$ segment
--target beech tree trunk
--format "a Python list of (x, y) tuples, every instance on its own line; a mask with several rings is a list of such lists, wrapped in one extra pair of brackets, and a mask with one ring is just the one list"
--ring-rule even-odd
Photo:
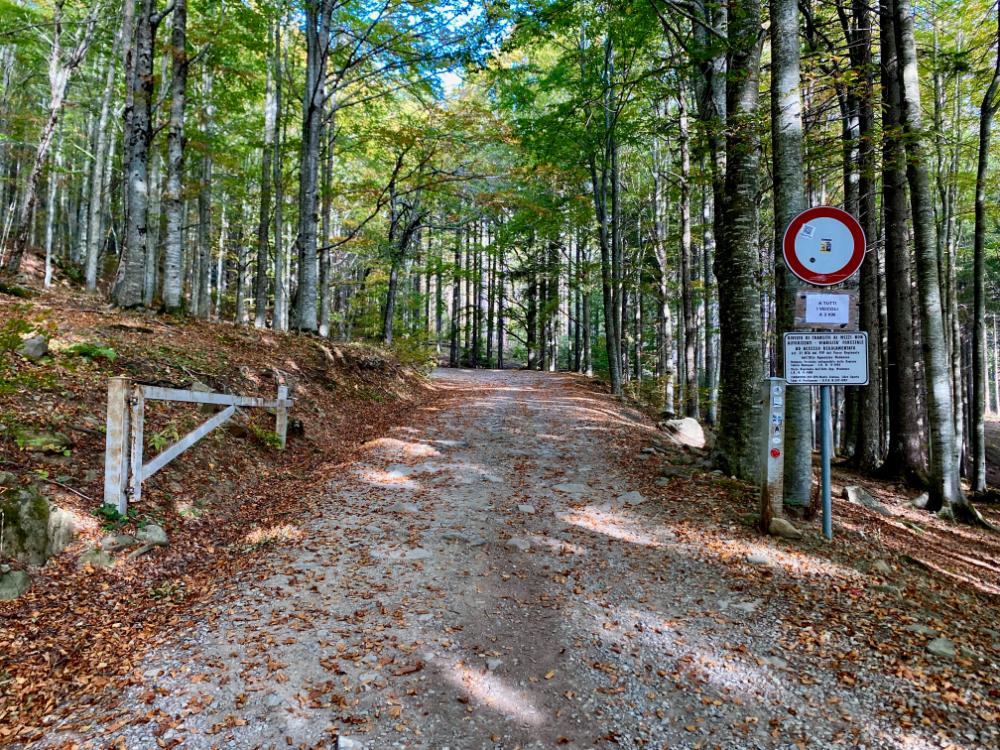
[[(103, 189), (105, 169), (107, 162), (111, 156), (108, 135), (111, 105), (117, 69), (114, 51), (108, 60), (97, 126), (93, 162), (90, 178), (91, 190), (87, 203), (86, 228), (84, 235), (84, 271), (86, 288), (92, 291), (96, 289), (98, 264), (103, 236), (102, 229), (102, 219), (105, 195)], [(122, 28), (120, 34), (124, 34), (126, 29)]]
[(164, 274), (162, 288), (164, 308), (168, 311), (179, 311), (183, 304), (182, 296), (183, 280), (182, 272), (184, 227), (183, 175), (185, 142), (184, 135), (187, 79), (189, 64), (186, 47), (187, 0), (176, 0), (172, 23), (170, 48), (171, 68), (171, 97), (167, 143), (167, 175), (165, 196), (166, 233), (164, 243)]
[(759, 73), (762, 42), (760, 0), (736, 0), (729, 4), (728, 33), (727, 123), (725, 196), (720, 207), (722, 230), (719, 234), (715, 268), (718, 285), (720, 327), (726, 333), (721, 338), (720, 416), (715, 460), (725, 473), (747, 481), (756, 481), (758, 465), (758, 397), (763, 347), (763, 335), (757, 284), (759, 235), (757, 201), (759, 185), (759, 147), (755, 124), (759, 90)]
[(309, 0), (305, 5), (305, 32), (307, 44), (306, 74), (303, 97), (302, 138), (300, 161), (298, 255), (298, 283), (296, 295), (296, 327), (300, 330), (313, 332), (318, 330), (317, 312), (318, 286), (317, 248), (319, 153), (322, 120), (325, 110), (325, 83), (330, 35), (332, 0)]
[(75, 44), (68, 56), (63, 60), (62, 38), (63, 32), (62, 2), (54, 5), (48, 73), (49, 81), (49, 97), (48, 110), (29, 173), (22, 192), (21, 201), (17, 216), (17, 227), (12, 250), (3, 270), (12, 275), (17, 273), (32, 231), (32, 220), (37, 200), (38, 186), (62, 112), (71, 77), (84, 59), (93, 37), (96, 20), (101, 10), (101, 2), (95, 3), (79, 30)]
[(157, 0), (137, 0), (136, 25), (134, 44), (129, 46), (126, 53), (126, 98), (124, 116), (125, 227), (122, 253), (112, 293), (113, 299), (118, 306), (127, 308), (141, 306), (143, 302), (146, 257), (148, 252), (148, 202), (149, 198), (148, 175), (149, 152), (152, 139), (153, 70), (155, 37), (158, 26), (165, 16), (165, 12), (155, 12)]
[(966, 504), (959, 483), (958, 446), (955, 439), (954, 407), (950, 368), (945, 330), (933, 207), (928, 166), (928, 158), (923, 127), (917, 57), (910, 0), (896, 0), (894, 11), (896, 48), (899, 61), (903, 129), (907, 156), (906, 169), (913, 225), (925, 378), (926, 382), (929, 443), (929, 510), (958, 509)]
[(902, 127), (902, 109), (899, 67), (894, 31), (894, 0), (880, 0), (882, 95), (882, 200), (884, 215), (884, 244), (887, 277), (893, 281), (887, 285), (888, 344), (887, 351), (888, 377), (893, 386), (888, 389), (889, 423), (889, 449), (883, 469), (884, 474), (920, 481), (925, 476), (923, 443), (920, 432), (920, 415), (917, 397), (918, 381), (914, 351), (916, 336), (912, 298), (912, 270), (907, 228), (908, 210), (906, 195), (905, 148), (899, 133)]
[[(993, 119), (1000, 103), (997, 99), (997, 93), (1000, 88), (1000, 48), (998, 48), (994, 72), (980, 107), (979, 126), (979, 137), (975, 194), (974, 257), (974, 292), (972, 388), (973, 392), (971, 422), (972, 491), (978, 493), (986, 491), (986, 460), (985, 417), (987, 406), (986, 310), (985, 267), (985, 243), (987, 218), (986, 187), (989, 164), (989, 152)], [(1000, 16), (998, 14), (997, 43), (1000, 44)]]
[[(794, 330), (794, 313), (797, 293), (801, 285), (783, 262), (782, 249), (785, 230), (797, 214), (806, 208), (803, 161), (803, 138), (800, 67), (799, 12), (796, 0), (770, 0), (771, 21), (770, 34), (772, 57), (771, 114), (774, 186), (774, 225), (776, 337), (775, 349), (778, 372), (784, 372), (782, 333)], [(786, 391), (785, 434), (784, 501), (794, 505), (809, 505), (812, 485), (812, 418), (811, 387), (789, 385)], [(769, 523), (762, 511), (762, 525)], [(781, 510), (770, 507), (761, 511)]]

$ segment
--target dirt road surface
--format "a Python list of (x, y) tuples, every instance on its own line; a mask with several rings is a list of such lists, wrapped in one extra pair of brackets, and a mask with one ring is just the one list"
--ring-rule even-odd
[[(741, 548), (726, 560), (707, 553), (703, 542), (676, 524), (650, 479), (640, 486), (619, 459), (636, 456), (655, 432), (647, 421), (570, 377), (518, 372), (449, 371), (436, 374), (437, 383), (457, 396), (424, 426), (374, 442), (363, 460), (328, 483), (322, 514), (261, 535), (298, 542), (275, 547), (276, 564), (260, 575), (250, 571), (230, 586), (232, 594), (203, 613), (167, 647), (152, 651), (116, 712), (88, 715), (84, 709), (51, 730), (48, 747), (209, 748), (430, 748), (437, 750), (560, 748), (940, 748), (932, 727), (904, 727), (893, 721), (888, 700), (911, 689), (869, 659), (849, 681), (834, 666), (776, 646), (788, 627), (784, 601), (760, 595), (732, 570), (782, 567), (781, 543)], [(822, 612), (813, 623), (797, 622), (795, 628), (820, 629)], [(988, 746), (985, 733), (961, 747)]]

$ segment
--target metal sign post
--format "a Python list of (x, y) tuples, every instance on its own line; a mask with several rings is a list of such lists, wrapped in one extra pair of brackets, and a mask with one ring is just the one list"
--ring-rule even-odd
[(817, 206), (802, 212), (789, 223), (783, 238), (783, 257), (791, 273), (808, 284), (822, 289), (803, 289), (796, 297), (795, 326), (807, 329), (825, 329), (825, 332), (791, 332), (783, 334), (785, 379), (789, 385), (820, 385), (820, 436), (823, 533), (828, 540), (832, 539), (831, 465), (832, 446), (831, 385), (868, 385), (868, 333), (858, 331), (857, 293), (852, 290), (831, 290), (826, 288), (846, 282), (859, 271), (865, 259), (866, 239), (858, 220), (843, 209), (827, 206)]
[(832, 510), (831, 487), (831, 439), (832, 425), (830, 403), (830, 385), (824, 385), (820, 387), (821, 457), (821, 478), (822, 494), (823, 532), (826, 540), (832, 540)]

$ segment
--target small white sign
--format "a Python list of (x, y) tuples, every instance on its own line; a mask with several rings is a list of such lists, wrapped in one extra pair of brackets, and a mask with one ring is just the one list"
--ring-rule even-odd
[(868, 360), (868, 332), (836, 332), (822, 333), (790, 332), (784, 334), (784, 351), (785, 379), (789, 384), (802, 385), (867, 385), (869, 381)]
[(847, 325), (850, 321), (851, 297), (845, 294), (806, 293), (805, 298), (805, 325)]

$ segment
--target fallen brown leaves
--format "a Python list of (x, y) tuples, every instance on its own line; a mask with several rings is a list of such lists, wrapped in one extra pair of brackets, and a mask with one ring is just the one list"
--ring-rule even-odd
[[(18, 600), (0, 604), (0, 745), (39, 738), (69, 698), (93, 702), (107, 696), (109, 687), (122, 688), (143, 683), (135, 668), (145, 651), (169, 634), (192, 624), (191, 607), (221, 594), (237, 570), (268, 565), (259, 548), (290, 540), (265, 538), (248, 545), (250, 535), (309, 517), (317, 490), (365, 444), (399, 423), (419, 419), (439, 395), (419, 377), (375, 351), (356, 346), (322, 344), (318, 339), (178, 320), (147, 314), (120, 314), (97, 304), (94, 297), (57, 292), (40, 294), (27, 314), (21, 306), (15, 312), (53, 320), (59, 341), (99, 341), (116, 349), (115, 362), (55, 356), (47, 363), (14, 362), (22, 381), (36, 386), (0, 396), (0, 412), (21, 424), (72, 431), (74, 442), (71, 459), (20, 452), (9, 438), (0, 438), (2, 468), (28, 477), (37, 469), (57, 476), (77, 493), (52, 488), (54, 502), (87, 518), (95, 504), (83, 498), (101, 496), (104, 408), (108, 375), (124, 374), (145, 382), (187, 386), (194, 377), (217, 389), (246, 394), (273, 395), (275, 369), (283, 373), (297, 398), (292, 417), (303, 422), (303, 436), (292, 436), (287, 452), (280, 454), (235, 431), (218, 430), (148, 484), (136, 511), (165, 525), (171, 546), (105, 570), (74, 566), (76, 554), (104, 534), (95, 524), (79, 543), (34, 574), (32, 589)], [(147, 434), (202, 417), (189, 410), (164, 408), (147, 415)], [(0, 317), (15, 313), (13, 301), (0, 295)]]

